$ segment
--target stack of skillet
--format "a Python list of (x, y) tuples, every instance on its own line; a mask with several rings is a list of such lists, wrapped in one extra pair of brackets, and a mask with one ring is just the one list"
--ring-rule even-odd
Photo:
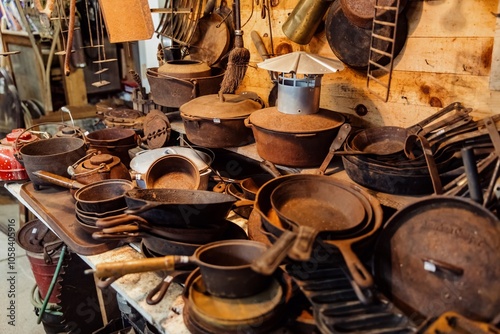
[(349, 276), (352, 285), (360, 299), (368, 301), (373, 282), (371, 275), (357, 254), (367, 255), (376, 235), (382, 224), (382, 210), (379, 202), (365, 191), (353, 184), (338, 181), (325, 176), (315, 175), (293, 174), (272, 179), (259, 189), (254, 204), (254, 209), (249, 219), (249, 226), (259, 224), (262, 231), (274, 245), (253, 264), (253, 270), (265, 274), (272, 274), (286, 257), (300, 261), (311, 261), (315, 263), (345, 262), (345, 269)]
[(369, 128), (351, 133), (344, 144), (345, 151), (335, 153), (341, 155), (346, 172), (353, 181), (368, 188), (378, 191), (401, 195), (419, 195), (442, 192), (442, 184), (451, 180), (461, 173), (462, 161), (458, 151), (466, 144), (474, 143), (480, 145), (482, 133), (475, 131), (481, 126), (480, 122), (473, 122), (470, 115), (471, 109), (463, 107), (461, 103), (455, 102), (420, 122), (408, 128), (389, 126)]

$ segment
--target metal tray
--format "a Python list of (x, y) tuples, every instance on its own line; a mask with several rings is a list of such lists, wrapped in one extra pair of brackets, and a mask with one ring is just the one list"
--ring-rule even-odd
[(20, 195), (42, 219), (73, 252), (82, 255), (93, 255), (102, 253), (120, 246), (123, 241), (117, 241), (105, 242), (94, 240), (90, 234), (81, 228), (76, 220), (74, 204), (69, 190), (57, 187), (45, 187), (40, 190), (35, 190), (32, 182), (26, 182), (21, 187)]

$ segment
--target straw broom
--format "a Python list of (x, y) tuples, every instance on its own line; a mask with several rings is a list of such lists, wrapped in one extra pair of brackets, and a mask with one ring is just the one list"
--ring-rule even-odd
[(243, 41), (243, 31), (241, 30), (240, 7), (240, 0), (235, 0), (233, 5), (235, 9), (233, 9), (235, 21), (235, 34), (234, 47), (229, 54), (227, 67), (221, 84), (220, 93), (229, 94), (233, 94), (236, 90), (244, 77), (247, 69), (250, 58), (250, 53), (248, 49), (244, 48)]

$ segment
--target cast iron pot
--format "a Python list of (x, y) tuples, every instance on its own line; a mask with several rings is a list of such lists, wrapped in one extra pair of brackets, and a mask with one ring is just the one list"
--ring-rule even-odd
[(85, 141), (79, 138), (71, 137), (54, 137), (52, 138), (39, 140), (27, 144), (19, 149), (20, 157), (19, 161), (22, 162), (30, 179), (33, 183), (35, 189), (39, 190), (41, 186), (51, 185), (51, 183), (43, 180), (35, 175), (34, 172), (41, 170), (47, 171), (65, 177), (70, 177), (67, 171), (68, 167), (72, 165), (85, 156), (86, 148)]
[(197, 97), (209, 94), (215, 94), (219, 91), (220, 85), (224, 76), (224, 70), (213, 67), (211, 75), (203, 77), (193, 78), (179, 78), (164, 74), (158, 72), (158, 68), (148, 68), (146, 75), (151, 88), (151, 92), (153, 100), (156, 104), (167, 107), (178, 108), (185, 103)]
[(183, 120), (187, 138), (194, 144), (210, 148), (214, 148), (237, 147), (247, 145), (254, 141), (252, 131), (245, 126), (245, 119), (254, 111), (262, 108), (263, 104), (262, 100), (255, 94), (251, 93), (243, 93), (239, 95), (229, 94), (224, 94), (222, 97), (215, 94), (200, 97), (192, 100), (180, 107), (181, 115)]
[(97, 283), (101, 287), (106, 287), (120, 277), (127, 274), (163, 270), (174, 270), (176, 265), (190, 263), (198, 265), (208, 293), (221, 298), (240, 298), (254, 295), (264, 290), (271, 283), (271, 277), (254, 272), (251, 268), (251, 263), (266, 251), (267, 246), (259, 242), (248, 240), (227, 240), (210, 243), (199, 247), (192, 256), (182, 256), (172, 255), (156, 258), (151, 258), (131, 261), (103, 263), (96, 265), (95, 274), (101, 280)]
[[(317, 114), (309, 115), (286, 115), (277, 111), (275, 108), (267, 108), (253, 114), (245, 120), (245, 125), (252, 129), (255, 138), (257, 150), (260, 157), (275, 164), (293, 167), (314, 167), (320, 165), (328, 153), (329, 148), (340, 127), (345, 122), (345, 117), (341, 114), (321, 109)], [(284, 126), (285, 124), (294, 125), (296, 130), (290, 127)], [(279, 123), (282, 125), (269, 125)]]

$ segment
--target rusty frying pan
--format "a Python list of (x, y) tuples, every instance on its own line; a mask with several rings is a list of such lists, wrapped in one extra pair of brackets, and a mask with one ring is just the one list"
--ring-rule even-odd
[[(362, 130), (356, 133), (350, 141), (351, 148), (356, 151), (371, 153), (383, 156), (397, 154), (403, 152), (405, 142), (407, 137), (412, 134), (424, 135), (443, 126), (443, 124), (454, 122), (463, 117), (466, 117), (470, 109), (465, 109), (459, 102), (455, 102), (442, 109), (412, 126), (407, 128), (392, 126), (375, 127)], [(440, 122), (430, 125), (428, 125), (454, 110), (458, 111), (457, 115), (453, 115), (444, 122)]]
[(453, 310), (469, 318), (476, 320), (490, 321), (497, 315), (500, 308), (500, 223), (494, 214), (482, 206), (467, 198), (440, 195), (425, 197), (396, 212), (383, 227), (376, 244), (373, 262), (374, 277), (381, 291), (406, 313), (429, 319), (449, 310)]
[[(292, 245), (296, 238), (296, 233), (289, 230), (290, 226), (283, 224), (272, 207), (271, 202), (271, 194), (278, 185), (290, 180), (297, 182), (307, 180), (320, 183), (317, 180), (323, 180), (336, 183), (340, 185), (343, 183), (324, 176), (312, 175), (296, 175), (292, 174), (274, 179), (262, 186), (257, 195), (254, 205), (254, 210), (259, 214), (263, 226), (270, 232), (276, 235), (282, 234), (270, 250), (274, 251), (278, 246), (286, 247), (284, 257), (282, 251), (278, 249), (277, 254), (272, 254), (268, 257), (263, 257), (254, 263), (253, 268), (257, 271), (269, 274), (273, 272), (287, 254), (288, 250)], [(362, 198), (364, 198), (363, 203), (367, 202), (370, 204), (364, 204), (364, 209), (367, 215), (371, 213), (364, 227), (357, 232), (348, 234), (324, 232), (320, 234), (322, 240), (316, 240), (328, 246), (332, 246), (341, 252), (351, 271), (351, 274), (356, 283), (361, 287), (366, 287), (371, 286), (372, 282), (371, 275), (366, 270), (362, 264), (358, 267), (360, 263), (358, 257), (351, 249), (354, 244), (363, 243), (376, 233), (381, 226), (383, 216), (380, 204), (377, 200), (355, 185), (348, 184), (350, 188)]]
[(357, 284), (363, 288), (369, 288), (373, 283), (371, 276), (352, 249), (352, 239), (342, 237), (362, 229), (366, 226), (364, 222), (365, 210), (363, 205), (355, 194), (343, 187), (338, 186), (337, 182), (319, 182), (320, 180), (309, 179), (298, 181), (291, 180), (283, 183), (276, 187), (271, 195), (271, 204), (280, 218), (285, 224), (298, 226), (298, 233), (297, 238), (289, 254), (291, 258), (306, 260), (310, 259), (310, 252), (313, 242), (318, 236), (320, 232), (325, 232), (332, 236), (337, 236), (337, 239), (323, 239), (324, 243), (332, 244), (341, 251), (348, 268)]
[(206, 4), (202, 17), (198, 20), (196, 28), (189, 46), (189, 50), (190, 58), (206, 62), (210, 67), (220, 61), (222, 57), (226, 54), (229, 49), (230, 35), (229, 29), (222, 16), (214, 12), (215, 0), (208, 0)]
[(125, 193), (125, 198), (128, 208), (124, 213), (135, 215), (139, 215), (150, 223), (159, 225), (184, 226), (202, 226), (211, 221), (220, 221), (226, 218), (233, 205), (238, 200), (231, 195), (209, 191), (199, 190), (177, 189), (134, 189)]
[(96, 219), (96, 226), (102, 229), (99, 233), (94, 233), (93, 237), (101, 239), (108, 238), (116, 239), (122, 236), (127, 239), (131, 234), (142, 232), (156, 236), (169, 239), (175, 241), (191, 243), (205, 243), (213, 241), (224, 232), (228, 225), (228, 221), (222, 220), (219, 222), (208, 222), (202, 227), (193, 228), (181, 227), (174, 227), (166, 225), (152, 225), (145, 219), (137, 215), (123, 214), (119, 215)]

